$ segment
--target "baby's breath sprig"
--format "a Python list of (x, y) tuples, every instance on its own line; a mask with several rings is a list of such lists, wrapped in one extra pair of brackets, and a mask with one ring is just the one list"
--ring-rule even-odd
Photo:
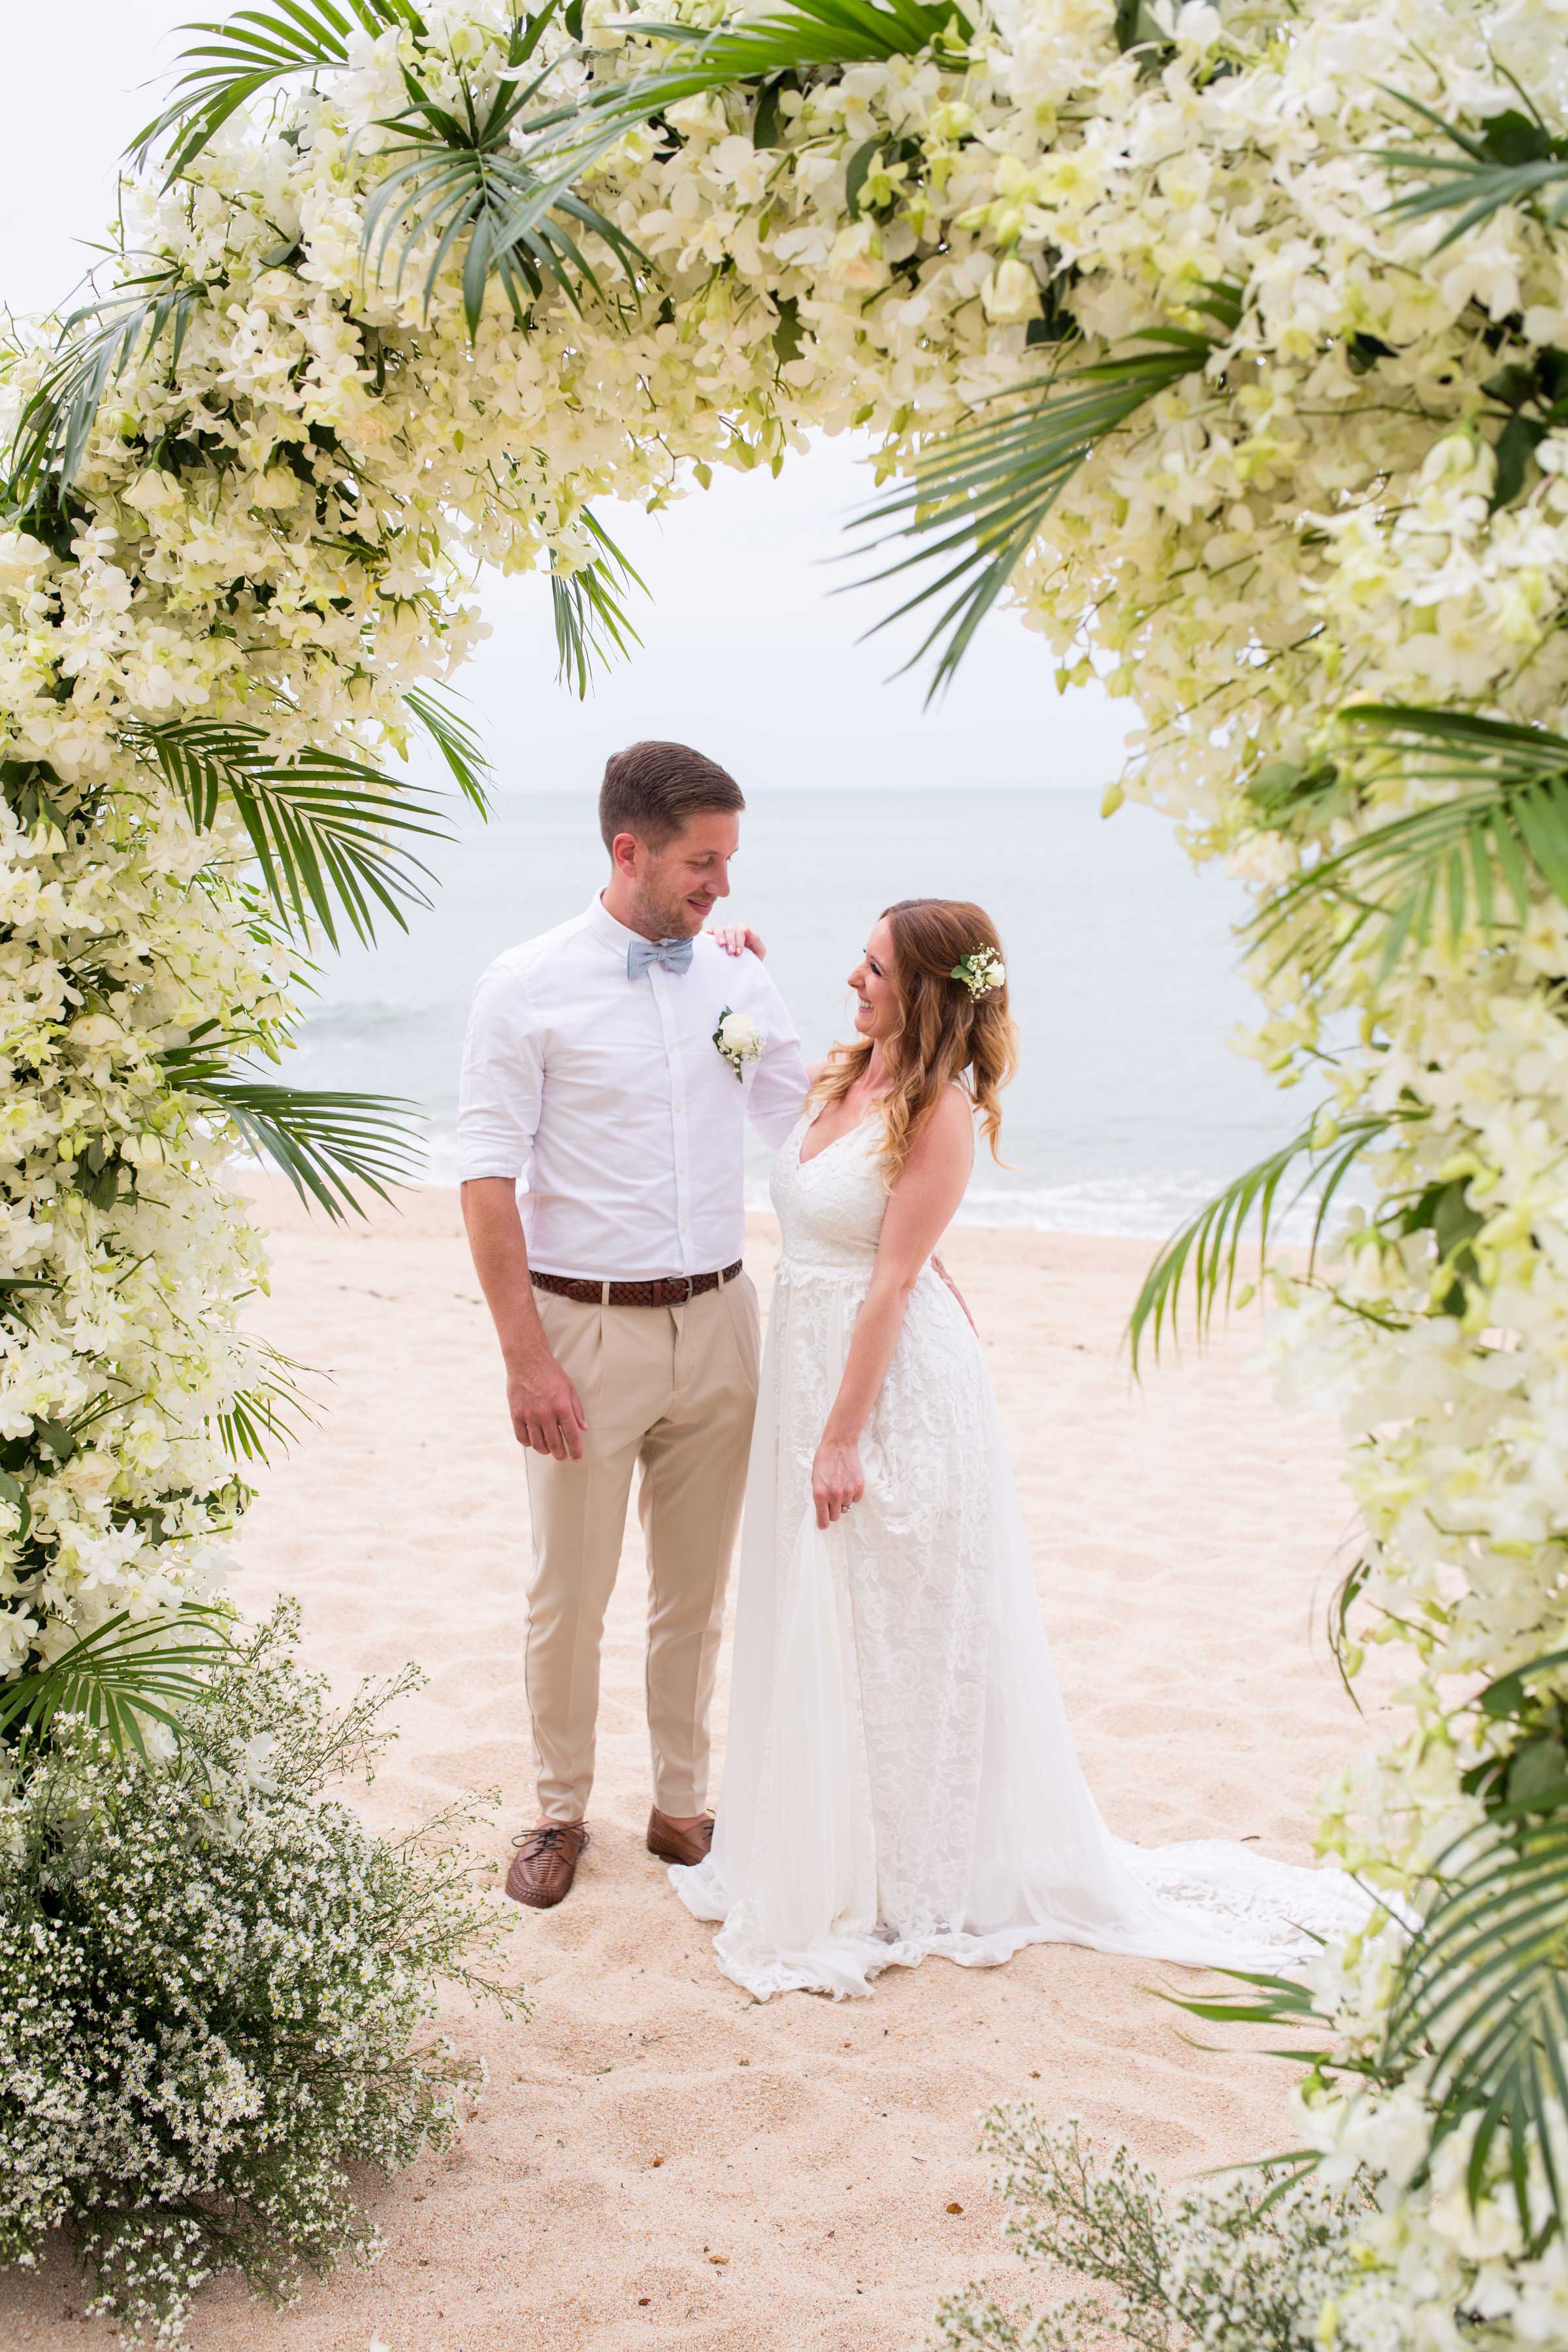
[(965, 986), (973, 1000), (978, 1001), (1000, 988), (1005, 982), (1006, 974), (1005, 963), (992, 950), (982, 947), (961, 958), (949, 975)]

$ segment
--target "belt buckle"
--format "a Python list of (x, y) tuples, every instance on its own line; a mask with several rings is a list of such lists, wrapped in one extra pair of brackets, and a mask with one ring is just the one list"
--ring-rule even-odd
[(685, 1304), (690, 1303), (694, 1294), (694, 1278), (689, 1276), (679, 1278), (685, 1282), (685, 1297), (679, 1303)]

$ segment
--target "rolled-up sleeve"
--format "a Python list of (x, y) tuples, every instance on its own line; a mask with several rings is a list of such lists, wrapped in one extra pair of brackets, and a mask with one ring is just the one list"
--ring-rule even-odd
[(803, 1109), (809, 1087), (799, 1035), (777, 990), (758, 963), (749, 958), (753, 976), (753, 1011), (765, 1039), (763, 1055), (752, 1071), (747, 1091), (747, 1114), (752, 1126), (775, 1149), (784, 1141)]
[(487, 971), (476, 987), (466, 1034), (461, 1072), (458, 1129), (458, 1181), (494, 1177), (521, 1180), (531, 1159), (541, 1110), (543, 1071), (541, 1034), (524, 982), (500, 963)]

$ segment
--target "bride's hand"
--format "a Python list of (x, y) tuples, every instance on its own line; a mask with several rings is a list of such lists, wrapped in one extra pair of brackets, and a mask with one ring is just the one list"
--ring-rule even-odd
[(709, 935), (731, 957), (738, 957), (748, 950), (761, 961), (766, 956), (765, 945), (754, 931), (748, 927), (740, 925), (727, 925), (713, 929)]
[(816, 1450), (812, 1467), (812, 1492), (818, 1528), (824, 1529), (839, 1519), (845, 1512), (865, 1494), (865, 1481), (857, 1444), (826, 1436)]

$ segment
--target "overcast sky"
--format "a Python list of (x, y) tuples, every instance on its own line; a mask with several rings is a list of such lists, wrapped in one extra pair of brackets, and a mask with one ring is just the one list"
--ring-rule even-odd
[[(500, 782), (539, 788), (595, 782), (607, 751), (641, 734), (691, 740), (731, 767), (744, 783), (937, 787), (969, 784), (1100, 786), (1121, 768), (1124, 710), (1092, 688), (1058, 698), (1042, 645), (1007, 614), (994, 614), (944, 702), (924, 712), (922, 680), (888, 677), (900, 655), (886, 637), (857, 642), (886, 606), (888, 589), (834, 595), (855, 567), (836, 562), (847, 518), (871, 486), (843, 439), (787, 465), (782, 478), (724, 476), (657, 519), (630, 508), (607, 508), (604, 519), (653, 592), (636, 614), (643, 648), (581, 704), (553, 682), (553, 646), (542, 583), (487, 581), (482, 596), (495, 635), (463, 677), (494, 751)], [(194, 0), (63, 0), (63, 5), (13, 6), (5, 40), (12, 96), (0, 165), (5, 304), (19, 315), (65, 301), (112, 215), (115, 157), (156, 108)]]

